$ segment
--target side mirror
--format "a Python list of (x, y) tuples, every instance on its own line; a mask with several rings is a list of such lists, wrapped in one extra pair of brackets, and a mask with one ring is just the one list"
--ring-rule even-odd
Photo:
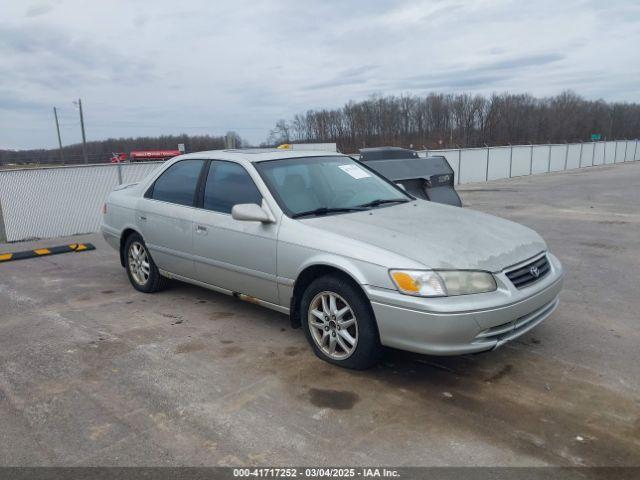
[(396, 185), (402, 189), (402, 190), (406, 192), (407, 190), (403, 183), (397, 182)]
[(238, 204), (233, 206), (231, 213), (233, 219), (241, 221), (255, 221), (265, 223), (271, 223), (272, 221), (270, 216), (261, 206), (251, 203), (253, 204)]

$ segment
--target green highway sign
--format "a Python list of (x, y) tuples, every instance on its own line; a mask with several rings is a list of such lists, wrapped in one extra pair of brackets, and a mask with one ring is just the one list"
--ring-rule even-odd
[(593, 133), (595, 134), (591, 134), (591, 140), (593, 141), (597, 141), (601, 139), (601, 134), (597, 134)]

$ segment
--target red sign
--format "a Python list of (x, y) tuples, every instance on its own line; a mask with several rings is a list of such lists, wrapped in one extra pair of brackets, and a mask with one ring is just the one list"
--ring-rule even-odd
[(117, 163), (126, 162), (127, 158), (127, 157), (126, 153), (112, 153), (111, 162), (112, 163)]
[(147, 151), (133, 151), (129, 154), (131, 159), (139, 159), (146, 158), (144, 159), (155, 158), (169, 158), (177, 156), (181, 154), (180, 150), (151, 150)]

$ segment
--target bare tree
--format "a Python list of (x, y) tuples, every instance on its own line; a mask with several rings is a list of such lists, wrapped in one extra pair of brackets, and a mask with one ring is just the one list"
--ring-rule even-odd
[(607, 103), (601, 100), (589, 101), (570, 91), (566, 91), (554, 97), (536, 98), (529, 94), (497, 93), (487, 97), (481, 95), (432, 93), (424, 97), (405, 95), (399, 97), (375, 95), (361, 102), (350, 101), (340, 109), (311, 110), (295, 116), (292, 122), (278, 121), (269, 139), (271, 144), (288, 139), (307, 142), (336, 142), (342, 151), (354, 151), (365, 146), (387, 145), (430, 147), (459, 145), (465, 147), (526, 143), (588, 141), (592, 133), (600, 133), (604, 137), (613, 139), (636, 138), (640, 136), (640, 105), (633, 103)]
[(291, 128), (285, 119), (280, 119), (270, 133), (267, 142), (272, 145), (280, 144), (285, 143), (289, 143), (291, 138), (290, 132)]

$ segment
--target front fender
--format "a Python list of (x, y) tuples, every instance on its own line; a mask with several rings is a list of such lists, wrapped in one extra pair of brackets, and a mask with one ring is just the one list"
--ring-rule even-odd
[(293, 279), (280, 277), (279, 282), (279, 291), (281, 300), (288, 298), (291, 324), (293, 328), (299, 327), (301, 322), (299, 311), (300, 302), (305, 288), (318, 276), (337, 271), (344, 274), (361, 287), (362, 292), (366, 295), (367, 289), (363, 286), (389, 282), (387, 268), (376, 265), (337, 255), (324, 252), (318, 252), (305, 258), (297, 268)]
[(362, 285), (367, 284), (366, 276), (361, 267), (356, 262), (327, 253), (322, 252), (314, 255), (304, 261), (299, 267), (295, 277), (297, 279), (303, 271), (313, 266), (326, 266), (335, 268), (342, 271), (349, 276), (359, 284)]

